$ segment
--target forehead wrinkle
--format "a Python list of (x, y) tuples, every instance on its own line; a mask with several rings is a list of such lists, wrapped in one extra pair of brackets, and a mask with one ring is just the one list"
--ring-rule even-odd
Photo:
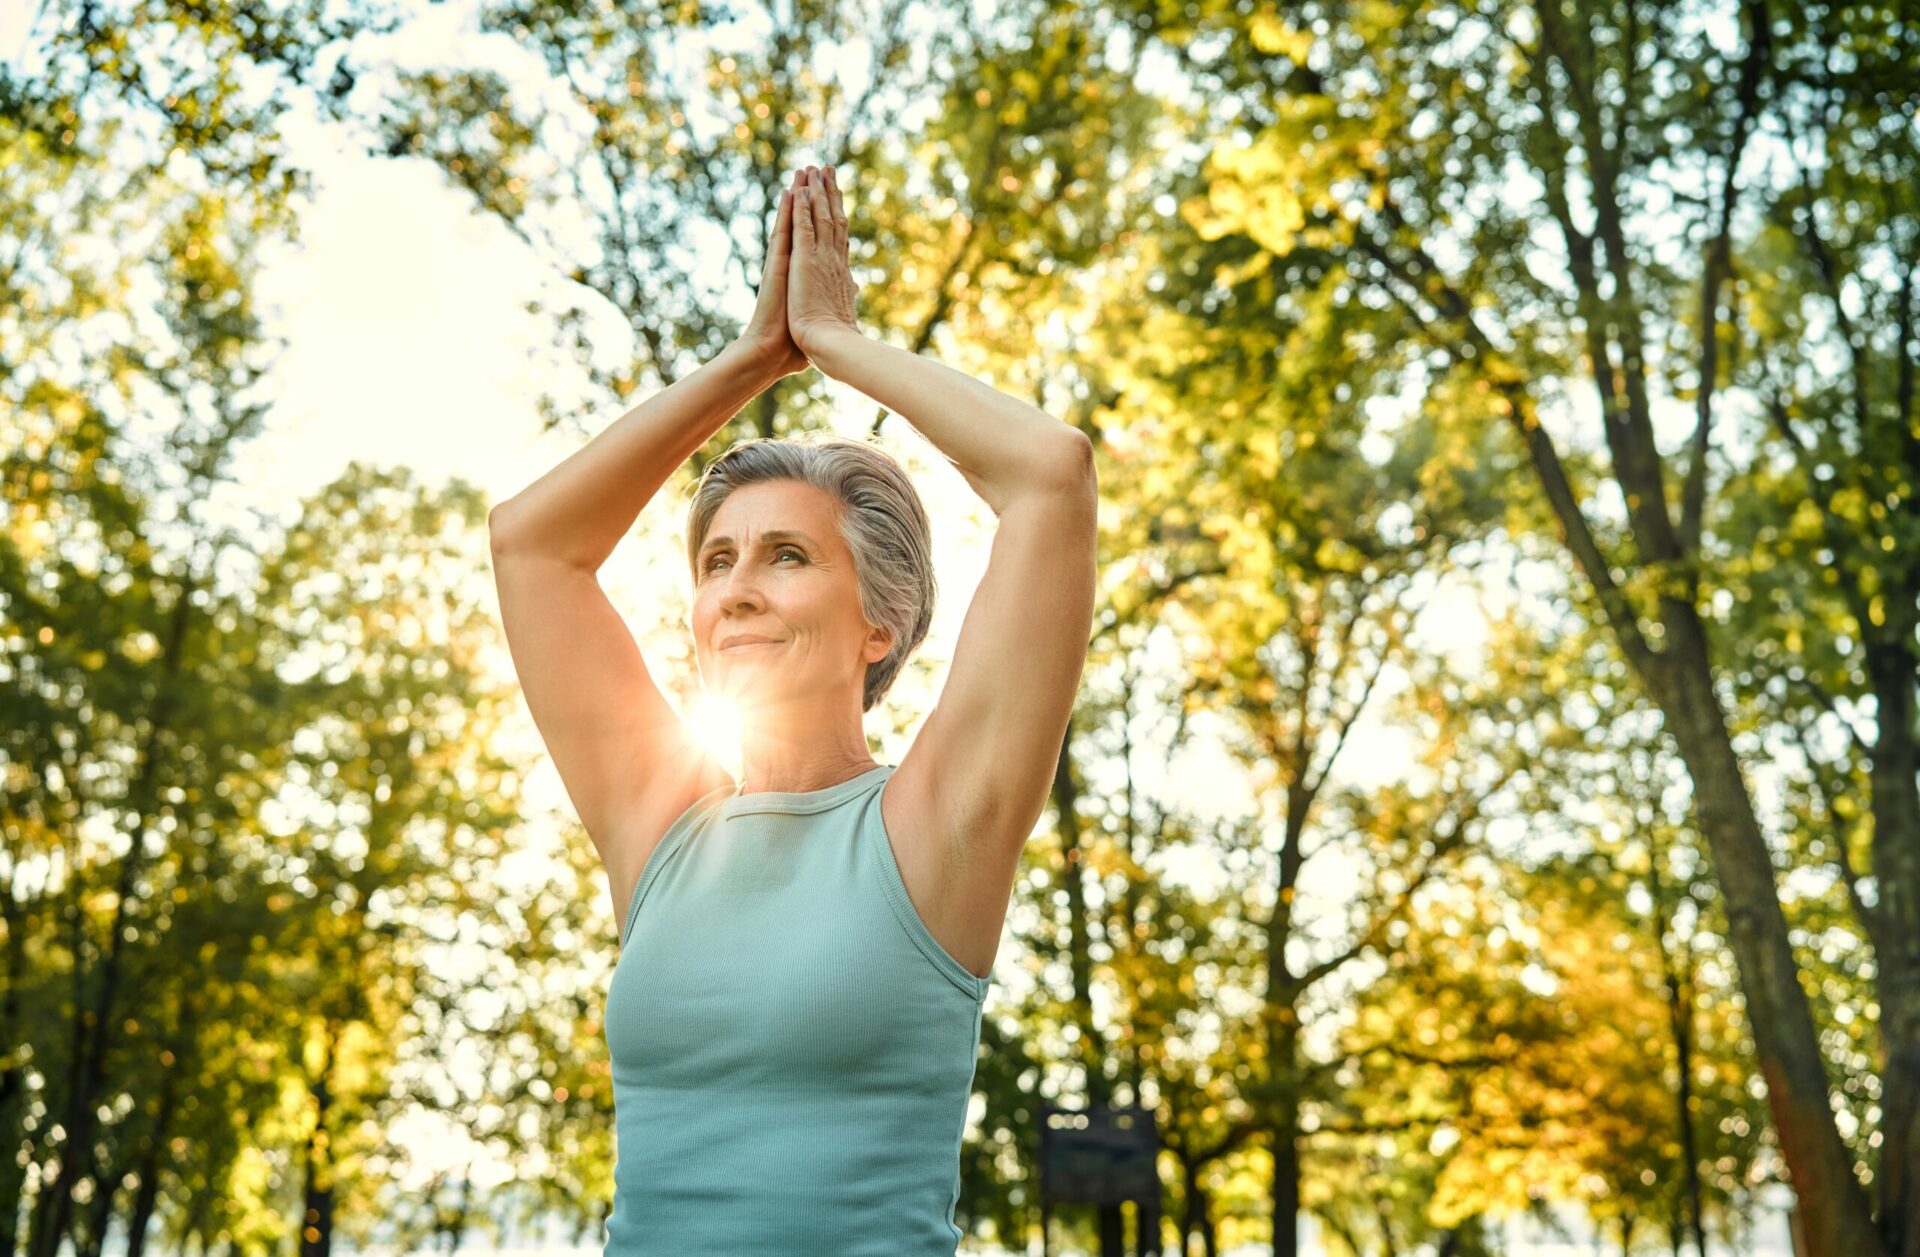
[[(808, 534), (797, 530), (776, 529), (763, 532), (760, 536), (763, 543), (772, 544), (787, 540), (797, 540), (812, 546), (817, 545)], [(700, 548), (703, 554), (712, 549), (733, 544), (733, 538), (724, 536), (710, 539)]]

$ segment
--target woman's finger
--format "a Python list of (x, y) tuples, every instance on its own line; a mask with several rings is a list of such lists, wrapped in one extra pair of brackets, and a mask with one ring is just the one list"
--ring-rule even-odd
[(812, 180), (807, 179), (795, 199), (796, 227), (802, 242), (811, 245), (816, 238), (816, 226), (813, 199), (815, 191)]
[(773, 221), (771, 251), (775, 255), (788, 249), (789, 240), (788, 225), (791, 214), (791, 192), (783, 188)]
[(834, 168), (828, 167), (826, 171), (827, 177), (827, 186), (835, 248), (844, 255), (847, 248), (847, 218), (842, 194), (837, 184), (837, 174)]

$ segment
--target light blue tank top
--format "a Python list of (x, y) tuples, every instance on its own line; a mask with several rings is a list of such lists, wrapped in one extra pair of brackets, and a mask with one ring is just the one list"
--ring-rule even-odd
[(959, 1156), (989, 980), (969, 972), (934, 939), (912, 905), (882, 823), (879, 801), (895, 766), (878, 765), (848, 780), (818, 791), (740, 793), (728, 786), (706, 795), (674, 821), (651, 854), (627, 908), (605, 1008), (617, 1134), (614, 1203), (607, 1227), (606, 1257), (784, 1254), (842, 1257), (952, 1257), (963, 1234), (954, 1222), (960, 1183)]

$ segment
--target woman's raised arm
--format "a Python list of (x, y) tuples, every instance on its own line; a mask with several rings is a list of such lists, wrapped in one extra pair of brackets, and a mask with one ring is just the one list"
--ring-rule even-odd
[(493, 508), (489, 518), (494, 574), (509, 651), (526, 701), (573, 805), (607, 869), (618, 915), (663, 829), (695, 798), (728, 780), (724, 771), (700, 748), (646, 670), (638, 645), (599, 585), (595, 573), (669, 475), (750, 399), (780, 377), (807, 366), (785, 330), (784, 297), (789, 208), (783, 198), (758, 307), (746, 333), (715, 358), (635, 408), (520, 493)]
[(814, 176), (809, 167), (796, 205), (788, 316), (794, 342), (824, 374), (849, 385), (904, 417), (952, 463), (998, 516), (1017, 494), (1051, 491), (1065, 481), (1078, 484), (1086, 461), (1086, 436), (1043, 411), (934, 360), (864, 336), (856, 322), (844, 207), (832, 168)]
[(525, 488), (492, 508), (488, 521), (495, 550), (537, 554), (593, 571), (599, 568), (667, 478), (748, 402), (780, 377), (738, 340), (696, 370), (638, 405)]
[(786, 326), (786, 292), (791, 244), (792, 196), (784, 191), (773, 227), (758, 303), (745, 331), (712, 360), (635, 407), (546, 474), (492, 510), (488, 519), (495, 547), (535, 553), (596, 571), (668, 477), (749, 401), (780, 378), (807, 368), (808, 361), (795, 345)]
[(1044, 808), (1085, 662), (1094, 607), (1097, 495), (1092, 442), (1083, 434), (1040, 410), (931, 359), (866, 338), (852, 322), (852, 280), (846, 268), (845, 220), (837, 187), (810, 183), (796, 214), (789, 315), (795, 341), (818, 368), (900, 413), (953, 463), (999, 518), (988, 565), (967, 609), (942, 693), (889, 782), (884, 822), (909, 859), (938, 869), (925, 883), (949, 887), (949, 903), (917, 906), (959, 923), (951, 937), (971, 956), (991, 964), (1022, 848)]

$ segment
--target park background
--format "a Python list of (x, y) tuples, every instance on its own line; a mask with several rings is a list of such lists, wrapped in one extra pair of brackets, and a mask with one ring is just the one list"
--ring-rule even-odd
[[(1018, 394), (1094, 437), (1104, 498), (1096, 633), (1054, 800), (1029, 846), (994, 976), (961, 1166), (968, 1251), (1039, 1251), (1032, 1144), (1036, 1103), (1146, 1103), (1161, 1122), (1165, 1252), (1787, 1252), (1793, 1178), (1827, 1184), (1798, 1220), (1805, 1251), (1898, 1253), (1920, 1221), (1914, 1162), (1882, 1154), (1916, 1129), (1914, 704), (1920, 430), (1914, 416), (1915, 16), (1880, 6), (1804, 13), (1766, 5), (1045, 3), (997, 6), (3, 4), (0, 601), (1, 1211), (14, 1251), (234, 1253), (477, 1247), (598, 1251), (614, 1153), (599, 1010), (615, 942), (606, 886), (513, 689), (488, 579), (484, 513), (626, 409), (721, 348), (746, 316), (775, 192), (799, 164), (832, 163), (848, 193), (863, 326)], [(943, 595), (929, 643), (868, 726), (879, 759), (895, 763), (932, 699), (991, 536), (991, 516), (908, 423), (810, 372), (749, 406), (711, 442), (825, 426), (876, 438), (908, 463), (933, 512)], [(665, 687), (696, 713), (676, 503), (663, 493), (601, 573)], [(1053, 1251), (1115, 1252), (1134, 1212), (1058, 1206)]]

